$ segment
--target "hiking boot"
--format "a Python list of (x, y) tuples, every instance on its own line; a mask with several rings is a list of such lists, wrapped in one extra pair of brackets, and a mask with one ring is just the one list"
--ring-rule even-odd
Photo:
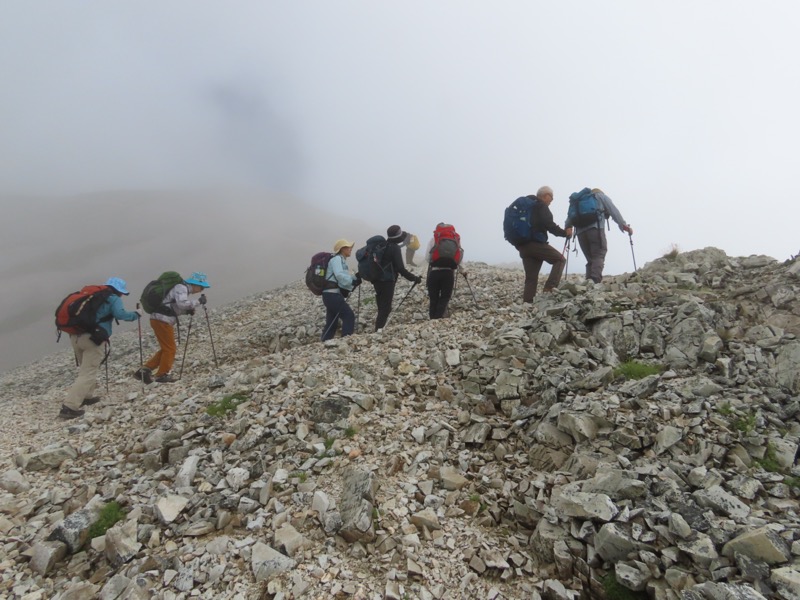
[(87, 399), (83, 399), (82, 406), (90, 406), (96, 404), (102, 400), (102, 398), (98, 396), (97, 396), (92, 397)]
[(170, 374), (165, 374), (155, 378), (156, 383), (173, 383), (178, 381), (178, 379), (174, 377)]
[(86, 413), (82, 410), (75, 410), (68, 407), (62, 404), (58, 417), (62, 419), (71, 419), (81, 417)]
[(153, 380), (152, 373), (149, 369), (145, 368), (141, 368), (134, 372), (133, 376), (137, 379), (142, 381), (146, 384), (150, 384)]

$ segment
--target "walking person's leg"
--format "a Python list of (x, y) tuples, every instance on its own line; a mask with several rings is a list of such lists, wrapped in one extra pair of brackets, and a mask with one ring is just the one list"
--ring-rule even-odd
[(375, 326), (375, 331), (382, 329), (385, 325), (391, 312), (395, 283), (394, 281), (378, 282), (373, 284), (375, 289), (376, 296), (377, 314)]
[(342, 338), (353, 334), (355, 327), (355, 316), (354, 312), (348, 303), (347, 303), (345, 298), (341, 297), (339, 316), (342, 323)]
[(68, 408), (74, 411), (79, 410), (84, 400), (91, 397), (97, 385), (97, 373), (105, 355), (105, 344), (97, 345), (91, 340), (89, 334), (71, 335), (70, 338), (80, 363), (78, 377), (69, 390), (63, 404)]
[(437, 318), (442, 318), (446, 315), (449, 302), (453, 294), (455, 282), (455, 270), (451, 269), (446, 269), (442, 271), (440, 287), (440, 292)]
[(174, 327), (170, 324), (152, 318), (151, 323), (158, 342), (160, 346), (160, 350), (156, 355), (159, 361), (151, 366), (151, 361), (146, 362), (146, 366), (151, 369), (156, 368), (155, 378), (169, 374), (172, 369), (177, 351), (177, 347), (175, 339)]
[(593, 257), (592, 266), (590, 275), (591, 279), (597, 283), (602, 282), (605, 259), (607, 252), (607, 241), (604, 229), (599, 227), (591, 231), (597, 231), (592, 237), (590, 244)]
[(428, 276), (426, 280), (426, 285), (429, 298), (429, 318), (434, 320), (438, 311), (439, 293), (440, 291), (439, 286), (438, 271), (429, 270)]
[(323, 303), (326, 309), (326, 320), (324, 329), (321, 337), (321, 341), (325, 341), (333, 338), (338, 330), (338, 324), (339, 312), (337, 308), (338, 304), (337, 300), (343, 299), (340, 293), (322, 293)]
[(543, 249), (543, 259), (551, 265), (550, 273), (545, 283), (543, 292), (549, 292), (557, 288), (562, 276), (566, 262), (564, 255), (555, 248), (549, 245), (545, 245)]
[(539, 274), (543, 261), (539, 254), (538, 246), (547, 245), (534, 242), (528, 242), (519, 248), (519, 253), (522, 260), (525, 273), (525, 281), (523, 293), (523, 302), (531, 303), (537, 292)]

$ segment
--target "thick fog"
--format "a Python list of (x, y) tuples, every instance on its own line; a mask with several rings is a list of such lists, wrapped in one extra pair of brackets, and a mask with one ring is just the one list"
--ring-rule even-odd
[[(767, 254), (783, 260), (800, 250), (796, 235), (782, 227), (800, 220), (800, 206), (794, 193), (800, 118), (800, 78), (795, 76), (800, 40), (795, 31), (800, 5), (790, 0), (762, 3), (722, 1), (653, 3), (630, 0), (552, 2), (520, 0), (494, 3), (458, 0), (387, 2), (350, 1), (232, 2), (191, 1), (118, 3), (5, 0), (0, 7), (0, 198), (47, 196), (66, 206), (78, 195), (98, 194), (110, 208), (107, 223), (119, 235), (83, 251), (96, 234), (91, 221), (40, 208), (38, 199), (19, 208), (42, 225), (14, 243), (34, 245), (29, 264), (13, 249), (14, 267), (20, 274), (36, 268), (73, 275), (111, 250), (138, 253), (164, 242), (140, 239), (131, 222), (159, 223), (157, 227), (196, 226), (204, 232), (194, 242), (212, 247), (221, 235), (251, 240), (253, 229), (239, 235), (218, 231), (228, 212), (242, 212), (233, 193), (222, 208), (200, 196), (186, 221), (166, 221), (155, 207), (125, 202), (125, 192), (180, 194), (187, 190), (257, 190), (277, 212), (285, 206), (275, 198), (294, 198), (349, 220), (367, 223), (376, 234), (395, 222), (426, 240), (437, 221), (456, 224), (470, 259), (495, 263), (519, 260), (501, 231), (503, 207), (544, 184), (555, 188), (553, 213), (563, 223), (569, 194), (586, 186), (603, 188), (634, 228), (633, 244), (612, 226), (606, 273), (632, 271), (632, 249), (639, 266), (670, 250), (717, 246), (732, 255)], [(4, 332), (21, 313), (4, 301), (0, 321)], [(11, 210), (4, 205), (4, 229), (16, 230)], [(262, 258), (264, 272), (275, 269), (270, 253)], [(48, 309), (57, 298), (41, 299)], [(58, 238), (38, 233), (60, 231)], [(194, 269), (188, 259), (179, 268)]]

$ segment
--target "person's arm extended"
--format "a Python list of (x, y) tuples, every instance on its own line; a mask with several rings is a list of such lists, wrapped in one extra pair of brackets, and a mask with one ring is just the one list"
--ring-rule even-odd
[(111, 312), (111, 316), (118, 321), (136, 321), (140, 316), (135, 312), (130, 312), (125, 309), (122, 300), (119, 296), (113, 294), (110, 298)]

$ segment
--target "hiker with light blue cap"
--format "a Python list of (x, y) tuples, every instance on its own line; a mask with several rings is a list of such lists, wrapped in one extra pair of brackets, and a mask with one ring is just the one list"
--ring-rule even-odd
[[(147, 286), (141, 300), (146, 311), (150, 312), (150, 323), (159, 344), (159, 350), (134, 373), (134, 377), (146, 383), (173, 383), (179, 380), (171, 374), (177, 351), (175, 333), (175, 326), (178, 322), (178, 316), (188, 314), (192, 316), (197, 308), (206, 304), (206, 298), (203, 293), (198, 299), (188, 298), (192, 294), (197, 294), (210, 287), (206, 273), (194, 271), (189, 278), (183, 280), (177, 272), (167, 271), (157, 280)], [(169, 283), (160, 288), (159, 295), (162, 299), (158, 307), (150, 308), (145, 295), (151, 284), (157, 284), (161, 280)]]
[(100, 397), (94, 395), (97, 383), (97, 373), (106, 356), (109, 344), (108, 340), (112, 332), (112, 321), (135, 321), (141, 317), (142, 311), (138, 308), (133, 312), (125, 310), (120, 296), (129, 294), (126, 282), (118, 277), (110, 277), (103, 286), (95, 286), (84, 288), (87, 298), (91, 290), (91, 296), (106, 297), (99, 304), (86, 300), (86, 306), (96, 306), (95, 319), (96, 327), (90, 332), (69, 333), (70, 340), (79, 369), (78, 377), (69, 390), (60, 410), (59, 417), (63, 419), (70, 419), (83, 416), (84, 412), (81, 407), (95, 404), (100, 401)]

